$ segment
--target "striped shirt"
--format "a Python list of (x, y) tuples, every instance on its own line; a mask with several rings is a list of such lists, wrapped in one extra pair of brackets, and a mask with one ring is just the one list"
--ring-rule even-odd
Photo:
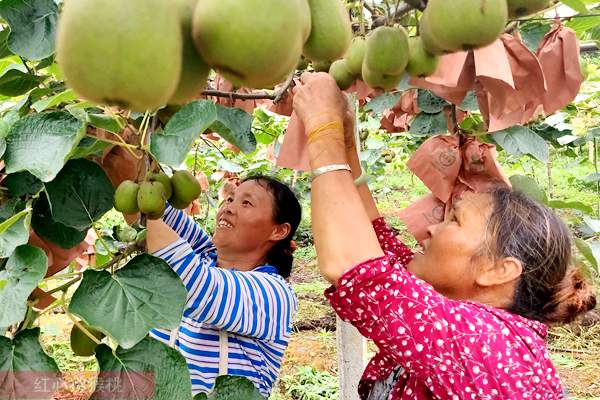
[(193, 394), (211, 392), (218, 374), (220, 354), (219, 331), (228, 331), (228, 374), (246, 377), (251, 380), (265, 398), (269, 396), (278, 373), (292, 330), (292, 319), (297, 310), (297, 300), (292, 289), (272, 265), (264, 265), (247, 272), (218, 268), (215, 248), (210, 237), (184, 212), (168, 206), (162, 219), (182, 238), (154, 254), (165, 260), (181, 278), (188, 292), (182, 320), (176, 338), (171, 339), (171, 331), (153, 328), (149, 336), (168, 344), (172, 343), (185, 356), (191, 377)]

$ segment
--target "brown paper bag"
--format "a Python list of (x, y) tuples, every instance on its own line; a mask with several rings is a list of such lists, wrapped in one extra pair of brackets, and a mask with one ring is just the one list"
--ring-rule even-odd
[(537, 54), (545, 76), (548, 90), (543, 100), (544, 111), (549, 115), (561, 109), (571, 103), (578, 93), (584, 80), (584, 77), (580, 67), (580, 49), (576, 34), (573, 30), (564, 26), (559, 22), (555, 26), (544, 38), (538, 50)]

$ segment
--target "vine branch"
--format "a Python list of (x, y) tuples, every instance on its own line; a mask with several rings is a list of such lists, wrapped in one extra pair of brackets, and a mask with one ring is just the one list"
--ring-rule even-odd
[(201, 94), (205, 96), (218, 97), (243, 100), (260, 100), (258, 99), (272, 100), (276, 103), (282, 100), (285, 94), (292, 85), (293, 83), (294, 74), (291, 74), (280, 89), (273, 93), (271, 93), (264, 91), (260, 91), (249, 93), (230, 92), (211, 89), (205, 90)]

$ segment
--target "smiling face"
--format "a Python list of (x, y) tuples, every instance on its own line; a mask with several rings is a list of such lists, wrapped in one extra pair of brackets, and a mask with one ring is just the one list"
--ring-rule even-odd
[(213, 242), (217, 248), (217, 254), (225, 256), (233, 255), (237, 257), (247, 254), (253, 259), (264, 257), (273, 244), (285, 237), (289, 231), (289, 224), (276, 224), (273, 217), (273, 195), (262, 185), (257, 180), (250, 180), (243, 183), (227, 195), (222, 205), (217, 212), (215, 232), (213, 236)]
[(454, 204), (454, 209), (446, 220), (428, 228), (429, 237), (423, 244), (424, 250), (423, 254), (416, 254), (414, 259), (408, 266), (408, 270), (418, 277), (432, 285), (440, 293), (450, 298), (457, 299), (470, 299), (477, 288), (476, 282), (482, 271), (487, 269), (494, 262), (485, 256), (478, 257), (486, 236), (487, 223), (493, 208), (492, 197), (488, 194), (468, 194)]

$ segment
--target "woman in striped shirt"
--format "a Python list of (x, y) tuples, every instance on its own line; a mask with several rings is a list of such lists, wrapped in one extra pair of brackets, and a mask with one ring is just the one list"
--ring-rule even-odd
[(217, 213), (215, 233), (212, 238), (182, 211), (168, 206), (162, 220), (148, 221), (148, 250), (166, 261), (181, 278), (188, 292), (184, 313), (179, 329), (171, 332), (159, 329), (151, 330), (151, 336), (176, 348), (185, 356), (191, 376), (193, 393), (209, 393), (213, 387), (217, 376), (225, 374), (243, 376), (251, 380), (263, 396), (269, 397), (291, 334), (292, 320), (297, 310), (297, 301), (292, 289), (285, 280), (290, 276), (292, 261), (292, 240), (301, 218), (301, 207), (293, 192), (285, 185), (269, 177), (254, 177), (246, 180), (228, 195)]

